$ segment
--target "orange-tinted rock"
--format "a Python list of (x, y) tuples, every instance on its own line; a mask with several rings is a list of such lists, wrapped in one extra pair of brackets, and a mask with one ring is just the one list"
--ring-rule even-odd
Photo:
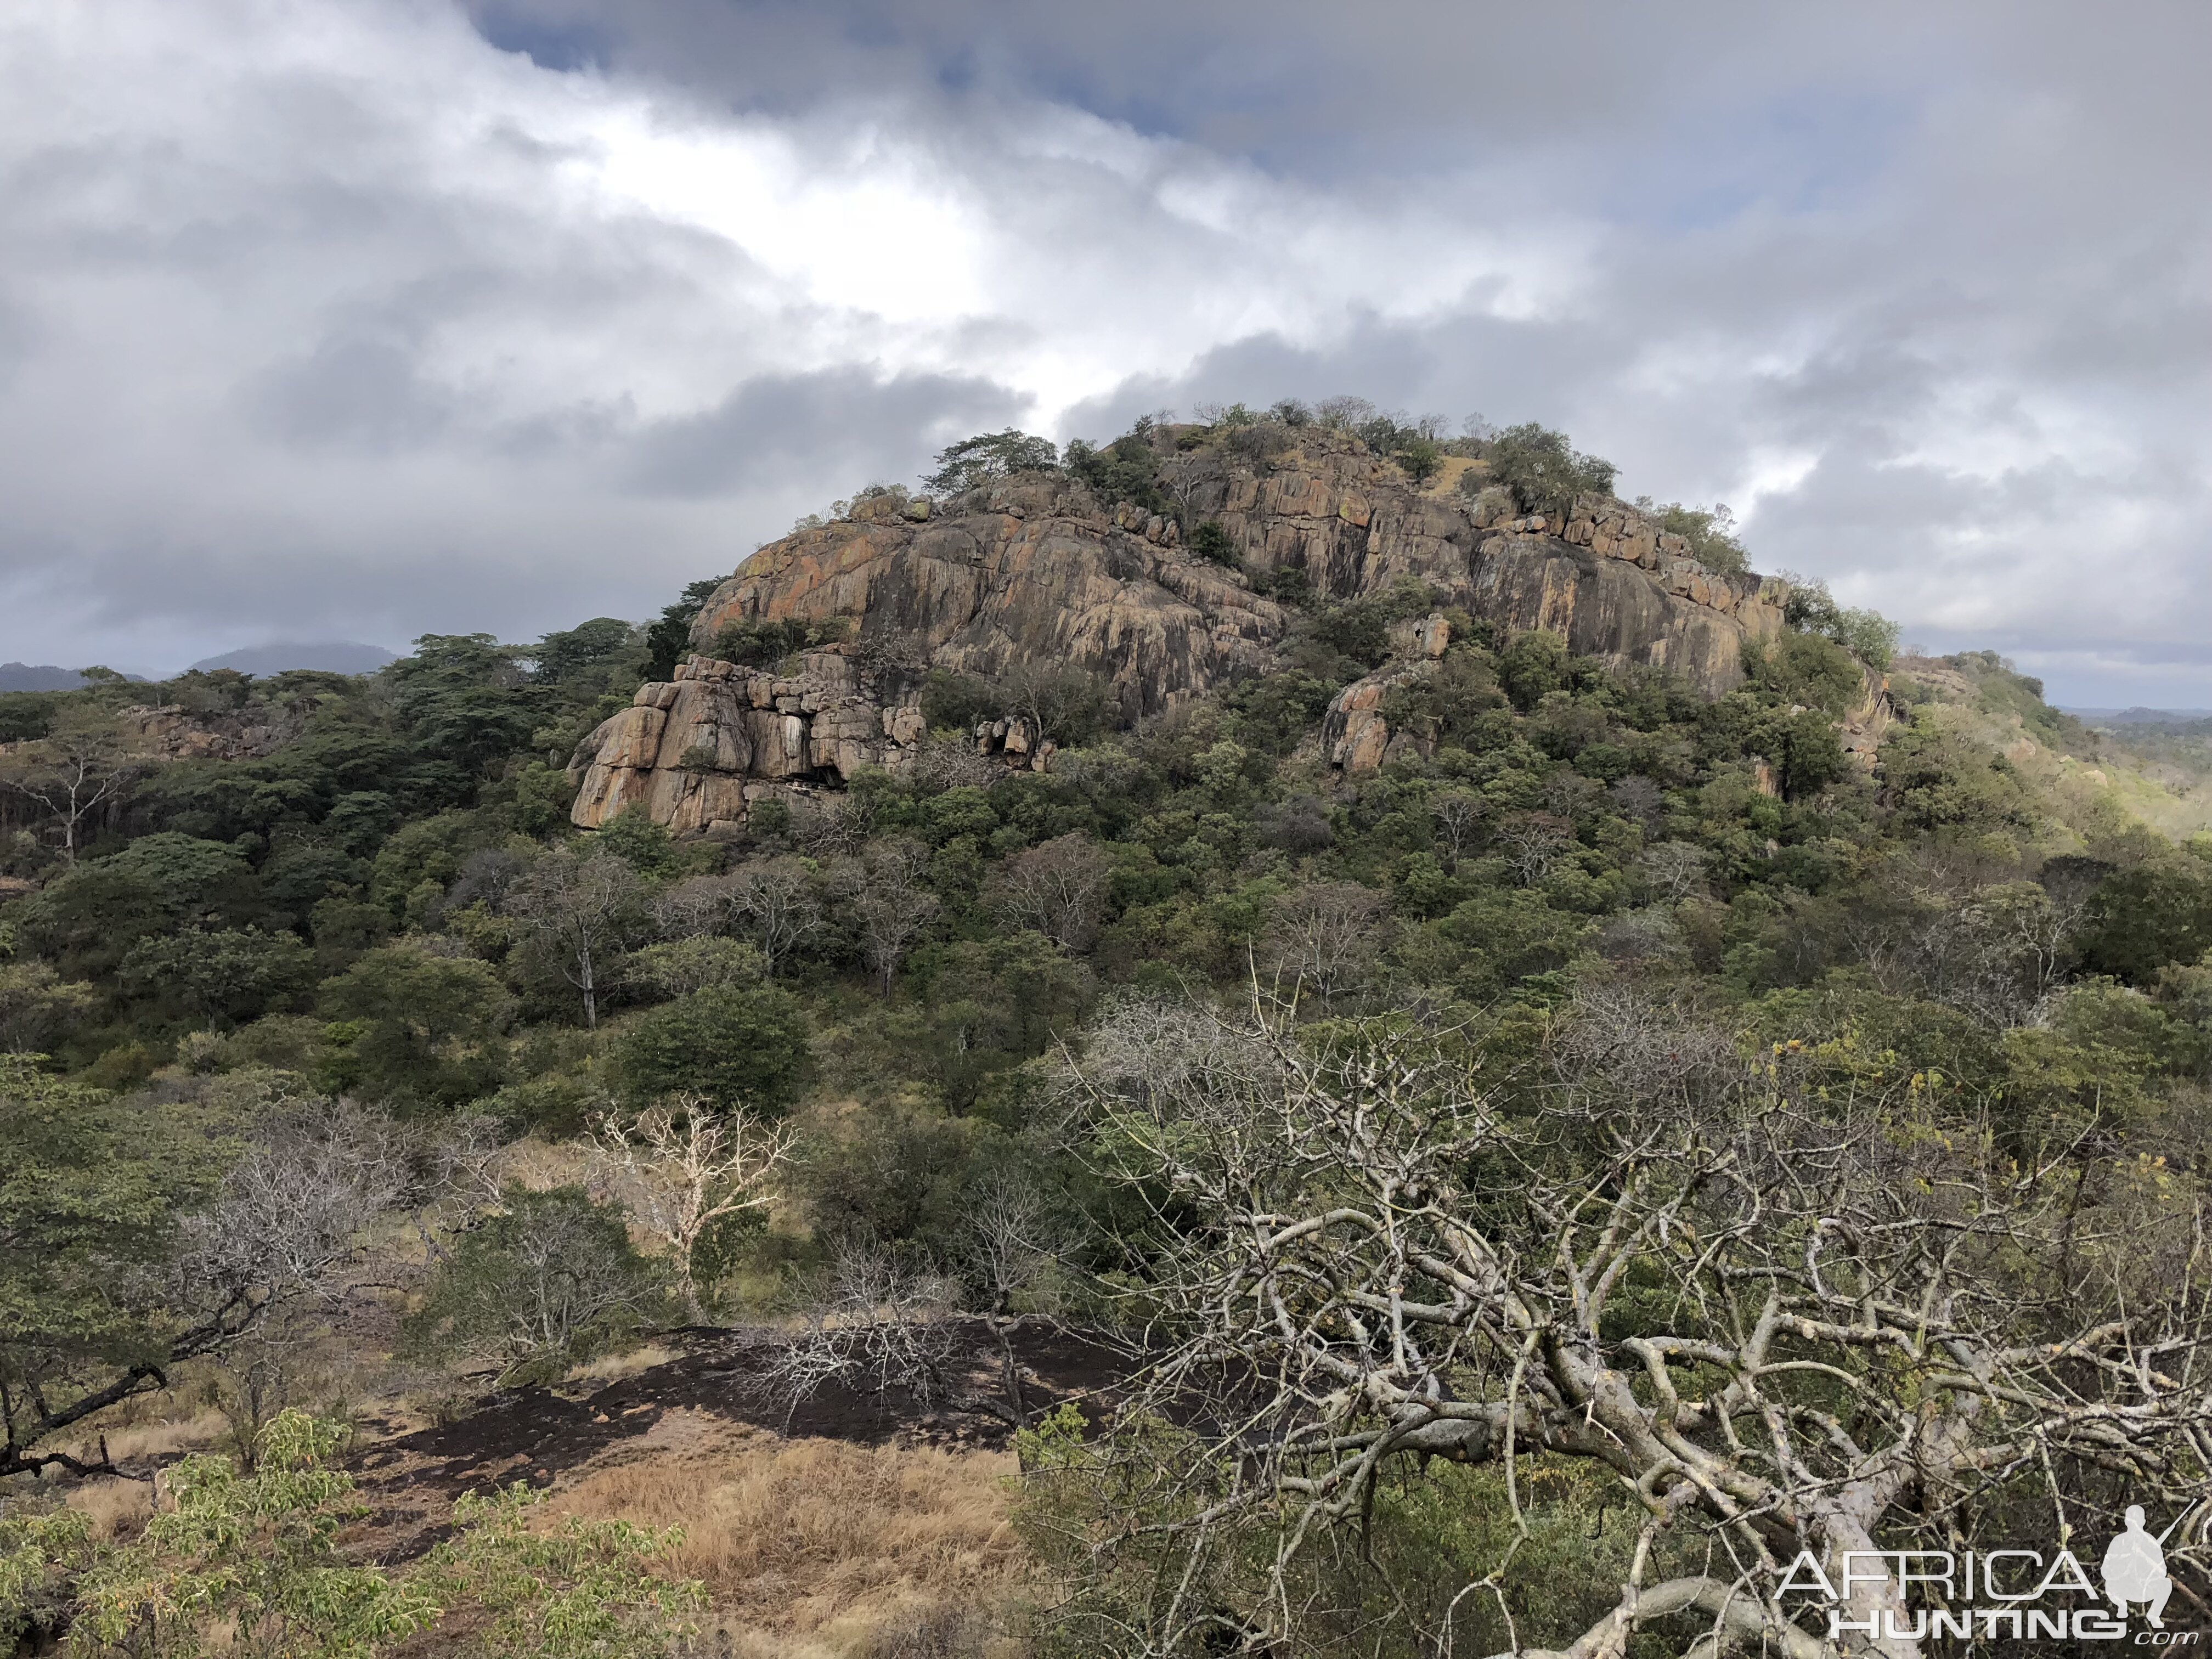
[[(1507, 629), (1553, 629), (1579, 654), (1676, 672), (1711, 696), (1739, 684), (1743, 643), (1778, 632), (1786, 587), (1709, 572), (1682, 557), (1686, 546), (1622, 502), (1588, 496), (1549, 519), (1518, 514), (1503, 489), (1468, 497), (1423, 492), (1355, 439), (1304, 429), (1293, 447), (1261, 461), (1218, 445), (1182, 453), (1160, 433), (1160, 482), (1182, 520), (1097, 501), (1082, 484), (1060, 475), (1025, 475), (932, 506), (869, 502), (850, 519), (804, 529), (761, 549), (714, 592), (693, 629), (696, 658), (669, 682), (650, 685), (577, 749), (575, 823), (593, 827), (634, 802), (686, 835), (739, 822), (762, 787), (836, 787), (864, 765), (898, 766), (927, 734), (918, 694), (932, 667), (993, 677), (1024, 662), (1067, 665), (1101, 677), (1130, 718), (1160, 713), (1272, 665), (1291, 618), (1241, 574), (1194, 558), (1182, 549), (1182, 526), (1215, 520), (1255, 576), (1297, 568), (1317, 593), (1348, 599), (1411, 579)], [(710, 654), (732, 623), (783, 620), (852, 625), (848, 644), (808, 652), (796, 676), (737, 667)], [(1394, 740), (1364, 680), (1330, 710), (1329, 753), (1352, 770), (1379, 764)], [(1050, 744), (1003, 720), (979, 733), (978, 746), (1012, 764), (1043, 769)], [(1407, 629), (1401, 653), (1424, 662), (1441, 656), (1450, 634), (1440, 614)]]

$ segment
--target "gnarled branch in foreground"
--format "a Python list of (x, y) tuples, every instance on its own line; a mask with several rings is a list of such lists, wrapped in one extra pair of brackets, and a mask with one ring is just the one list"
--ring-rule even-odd
[[(1401, 1021), (1316, 1033), (1263, 1000), (1243, 1019), (1151, 1003), (1112, 1014), (1071, 1076), (1092, 1144), (1147, 1206), (1140, 1299), (1159, 1359), (1137, 1414), (1177, 1425), (1183, 1500), (1152, 1524), (1194, 1539), (1265, 1513), (1279, 1529), (1266, 1606), (1246, 1613), (1238, 1651), (1270, 1651), (1297, 1619), (1291, 1565), (1335, 1523), (1359, 1520), (1393, 1463), (1431, 1457), (1498, 1468), (1518, 1517), (1532, 1460), (1549, 1455), (1602, 1468), (1645, 1519), (1616, 1608), (1561, 1651), (1617, 1656), (1633, 1631), (1659, 1620), (1703, 1656), (1745, 1650), (1815, 1659), (1847, 1650), (1829, 1635), (1829, 1603), (1783, 1593), (1791, 1562), (1808, 1551), (1844, 1590), (1841, 1619), (1878, 1633), (1848, 1650), (1917, 1659), (1905, 1585), (1866, 1571), (1870, 1552), (2057, 1546), (2133, 1501), (2188, 1520), (2166, 1543), (2169, 1570), (2185, 1594), (2212, 1559), (2212, 1385), (2199, 1353), (2210, 1330), (2202, 1203), (2192, 1190), (2099, 1158), (2090, 1135), (2043, 1152), (2012, 1147), (1909, 1078), (1843, 1084), (1794, 1054), (1741, 1057), (1724, 1038), (1661, 1009), (1598, 994), (1553, 1028), (1541, 1087), (1492, 1081), (1477, 1044)], [(1165, 1653), (1224, 1616), (1164, 1579), (1150, 1643)]]

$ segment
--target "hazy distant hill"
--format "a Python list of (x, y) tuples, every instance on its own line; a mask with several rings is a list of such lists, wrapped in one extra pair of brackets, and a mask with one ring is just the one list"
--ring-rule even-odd
[(2212, 709), (2156, 709), (2137, 706), (2121, 710), (2094, 708), (2069, 708), (2063, 710), (2091, 725), (2102, 726), (2188, 725), (2212, 718)]
[(76, 671), (49, 665), (29, 665), (15, 661), (0, 664), (0, 692), (56, 690), (74, 689), (82, 684), (81, 677)]
[(294, 670), (315, 670), (349, 674), (371, 673), (396, 659), (396, 653), (382, 647), (358, 642), (310, 642), (281, 641), (263, 646), (246, 647), (193, 663), (191, 669), (204, 672), (228, 669), (259, 677)]

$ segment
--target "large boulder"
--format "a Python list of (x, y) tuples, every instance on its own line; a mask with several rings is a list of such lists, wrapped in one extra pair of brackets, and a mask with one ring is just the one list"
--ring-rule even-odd
[[(694, 659), (586, 738), (574, 759), (575, 823), (592, 828), (633, 804), (683, 835), (727, 831), (765, 792), (838, 786), (861, 765), (902, 765), (926, 738), (919, 693), (933, 667), (994, 678), (1024, 664), (1074, 667), (1106, 682), (1128, 719), (1158, 714), (1269, 665), (1292, 617), (1247, 577), (1300, 569), (1316, 592), (1350, 599), (1411, 579), (1508, 629), (1553, 629), (1579, 654), (1677, 672), (1711, 696), (1738, 684), (1744, 643), (1779, 631), (1784, 589), (1707, 570), (1630, 506), (1589, 497), (1551, 520), (1520, 515), (1497, 489), (1474, 496), (1412, 484), (1396, 466), (1346, 435), (1309, 430), (1279, 453), (1212, 444), (1184, 453), (1164, 429), (1158, 434), (1160, 483), (1176, 514), (1103, 502), (1068, 477), (1027, 474), (937, 505), (882, 500), (856, 503), (852, 518), (802, 529), (760, 549), (714, 592), (693, 626)], [(810, 652), (787, 672), (735, 667), (717, 652), (734, 623), (844, 624), (844, 642)], [(1389, 744), (1376, 685), (1333, 712), (1332, 746), (1354, 770), (1377, 763)], [(1011, 765), (1048, 765), (1049, 755), (1016, 720), (1000, 720), (966, 737)], [(1242, 569), (1194, 557), (1178, 523), (1221, 525)]]

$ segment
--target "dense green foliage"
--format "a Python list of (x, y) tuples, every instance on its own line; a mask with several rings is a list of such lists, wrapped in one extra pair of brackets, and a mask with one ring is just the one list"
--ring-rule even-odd
[(1530, 422), (1505, 428), (1490, 443), (1491, 477), (1510, 491), (1522, 511), (1562, 515), (1578, 495), (1610, 495), (1617, 469), (1609, 462), (1574, 450), (1565, 434)]
[[(2092, 739), (1996, 659), (1950, 659), (1974, 702), (1899, 678), (1874, 773), (1844, 751), (1837, 722), (1876, 700), (1895, 630), (1802, 584), (1782, 636), (1747, 657), (1741, 686), (1710, 702), (1660, 672), (1617, 673), (1543, 632), (1510, 634), (1455, 611), (1449, 650), (1399, 678), (1382, 709), (1399, 742), (1378, 771), (1332, 771), (1316, 732), (1336, 693), (1402, 652), (1404, 628), (1442, 603), (1416, 582), (1343, 602), (1278, 586), (1301, 608), (1271, 670), (1137, 725), (1096, 678), (1053, 664), (988, 679), (934, 671), (920, 695), (937, 739), (910, 769), (761, 805), (738, 842), (684, 846), (636, 813), (578, 836), (563, 769), (578, 740), (671, 665), (714, 584), (699, 582), (646, 629), (598, 618), (526, 646), (434, 635), (377, 677), (191, 675), (161, 686), (0, 696), (0, 741), (114, 726), (127, 701), (159, 697), (210, 731), (273, 732), (252, 758), (133, 759), (71, 837), (20, 794), (0, 824), (0, 870), (27, 888), (0, 915), (0, 1394), (11, 1431), (169, 1362), (198, 1316), (165, 1277), (272, 1091), (345, 1096), (434, 1139), (477, 1121), (558, 1139), (678, 1096), (789, 1126), (800, 1147), (785, 1215), (705, 1235), (698, 1271), (772, 1299), (850, 1248), (940, 1273), (981, 1308), (1019, 1301), (977, 1264), (976, 1215), (1015, 1186), (1051, 1218), (1058, 1270), (1126, 1288), (1144, 1267), (1054, 1095), (1054, 1058), (1109, 1008), (1140, 997), (1234, 998), (1273, 987), (1335, 1030), (1416, 1017), (1461, 1035), (1504, 1076), (1542, 1070), (1581, 995), (1623, 986), (1720, 1030), (1741, 1055), (1816, 1053), (1838, 1091), (1899, 1079), (2024, 1157), (2063, 1142), (2104, 1168), (2141, 1156), (2195, 1181), (2212, 1148), (2197, 1127), (2212, 1067), (2212, 841), (2175, 845), (1986, 739), (1986, 722), (2082, 754)], [(447, 1234), (406, 1332), (412, 1353), (537, 1379), (675, 1316), (665, 1273), (601, 1193), (487, 1189)], [(1280, 407), (1068, 449), (1063, 465), (1103, 499), (1172, 514), (1159, 460), (1177, 442), (1265, 447), (1316, 424), (1355, 434), (1417, 477), (1441, 461), (1441, 428), (1360, 408)], [(1464, 1650), (1505, 1646), (1503, 1609), (1548, 1630), (1586, 1611), (1634, 1534), (1579, 1478), (1546, 1471), (1532, 1500), (1528, 1587), (1465, 1611)], [(1489, 1472), (1389, 1485), (1369, 1522), (1425, 1620), (1500, 1537)], [(129, 1585), (208, 1569), (179, 1522), (120, 1565), (57, 1522), (0, 1516), (0, 1629), (36, 1550), (85, 1584)], [(558, 1547), (502, 1510), (473, 1510), (437, 1570), (481, 1585), (503, 1560), (582, 1586), (652, 1552), (612, 1535)], [(1492, 478), (1532, 511), (1611, 489), (1613, 468), (1527, 425), (1480, 441)], [(1342, 1651), (1401, 1652), (1367, 1563), (1320, 1565)], [(940, 495), (1056, 463), (1049, 445), (1010, 430), (951, 447), (928, 483)], [(205, 1466), (207, 1504), (250, 1508), (313, 1555), (323, 1502)], [(1029, 1449), (1076, 1491), (1036, 1525), (1082, 1528), (1088, 1455), (1066, 1424)], [(975, 756), (969, 732), (1011, 719), (1059, 747), (1048, 770), (1012, 770)], [(1723, 514), (1673, 505), (1657, 516), (1715, 568), (1741, 567)], [(834, 634), (756, 621), (725, 632), (725, 654), (769, 665)], [(349, 1607), (395, 1630), (413, 1603), (364, 1579)], [(1231, 537), (1211, 519), (1184, 526), (1192, 555), (1234, 565)], [(511, 1573), (500, 1619), (538, 1617)], [(1218, 1594), (1249, 1591), (1232, 1562)]]

